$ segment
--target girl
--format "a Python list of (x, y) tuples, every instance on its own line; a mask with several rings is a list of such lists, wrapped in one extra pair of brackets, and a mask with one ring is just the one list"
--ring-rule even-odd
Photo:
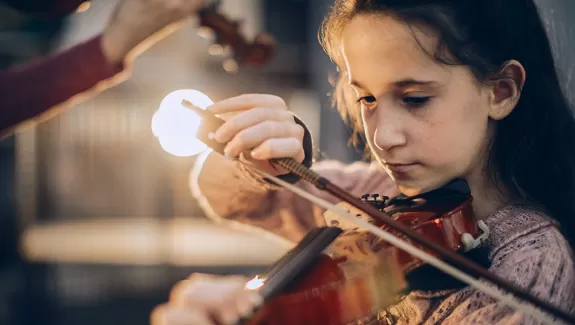
[[(322, 175), (358, 196), (365, 193), (379, 193), (390, 196), (400, 193), (410, 196), (437, 188), (458, 178), (466, 181), (474, 198), (473, 207), (477, 216), (489, 226), (491, 234), (486, 246), (489, 252), (490, 271), (571, 313), (575, 299), (575, 274), (569, 241), (573, 229), (575, 193), (573, 169), (575, 160), (574, 119), (560, 88), (547, 38), (533, 0), (338, 0), (323, 25), (321, 40), (327, 52), (342, 71), (336, 86), (337, 108), (355, 126), (356, 134), (364, 134), (375, 164), (356, 163), (346, 167), (333, 161), (316, 163), (314, 167)], [(209, 215), (214, 218), (269, 231), (280, 238), (295, 242), (313, 227), (325, 224), (321, 210), (302, 199), (259, 178), (236, 161), (231, 161), (217, 154), (207, 153), (198, 160), (191, 179), (193, 192)], [(306, 128), (289, 113), (281, 99), (268, 95), (245, 95), (215, 103), (210, 109), (216, 114), (235, 113), (217, 132), (216, 140), (228, 143), (225, 153), (295, 182), (294, 177), (270, 165), (267, 160), (274, 157), (291, 157), (307, 163), (311, 153)], [(533, 320), (467, 286), (457, 290), (411, 292), (401, 303), (380, 314), (387, 324), (533, 324)], [(228, 325), (260, 300), (242, 290), (244, 279), (240, 277), (220, 278), (197, 274), (175, 288), (171, 302), (156, 310), (153, 319), (156, 324), (211, 324), (210, 317)], [(325, 198), (304, 181), (297, 184)]]

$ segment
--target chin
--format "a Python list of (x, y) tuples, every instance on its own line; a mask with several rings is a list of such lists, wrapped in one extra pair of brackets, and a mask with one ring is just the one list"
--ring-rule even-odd
[(409, 197), (413, 196), (426, 192), (424, 189), (418, 187), (406, 186), (398, 185), (398, 190), (399, 188), (400, 193)]
[(438, 188), (448, 183), (449, 182), (433, 182), (435, 183), (416, 184), (414, 183), (410, 184), (402, 183), (404, 184), (397, 183), (397, 186), (400, 192), (408, 197), (418, 195), (422, 193), (429, 192)]

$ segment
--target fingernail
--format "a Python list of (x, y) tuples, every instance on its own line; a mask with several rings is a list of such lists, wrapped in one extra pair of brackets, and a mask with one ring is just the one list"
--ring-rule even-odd
[(223, 142), (222, 139), (222, 131), (221, 133), (220, 129), (217, 129), (215, 133), (214, 134), (215, 140), (219, 142)]
[(227, 157), (232, 158), (235, 156), (233, 151), (233, 147), (232, 149), (228, 143), (224, 149), (224, 153)]
[(262, 154), (260, 150), (255, 149), (251, 151), (250, 154), (251, 157), (256, 159), (260, 159), (262, 158)]

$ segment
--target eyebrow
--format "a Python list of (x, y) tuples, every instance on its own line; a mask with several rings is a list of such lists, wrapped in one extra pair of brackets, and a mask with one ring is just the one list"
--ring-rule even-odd
[[(396, 81), (392, 83), (396, 88), (404, 88), (409, 86), (420, 85), (435, 85), (439, 83), (435, 81), (430, 81), (416, 80), (412, 78), (406, 78), (408, 79), (404, 79)], [(362, 84), (357, 81), (353, 80), (352, 79), (350, 85), (358, 87), (363, 89), (367, 89), (365, 87), (361, 85)]]

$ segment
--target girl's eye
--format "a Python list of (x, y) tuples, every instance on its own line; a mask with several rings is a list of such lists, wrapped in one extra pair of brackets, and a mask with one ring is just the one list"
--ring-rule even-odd
[(405, 97), (402, 99), (403, 103), (404, 103), (410, 106), (415, 107), (423, 106), (425, 104), (429, 101), (431, 97)]
[(376, 98), (373, 96), (363, 96), (358, 99), (357, 102), (367, 106), (371, 106), (376, 102)]

